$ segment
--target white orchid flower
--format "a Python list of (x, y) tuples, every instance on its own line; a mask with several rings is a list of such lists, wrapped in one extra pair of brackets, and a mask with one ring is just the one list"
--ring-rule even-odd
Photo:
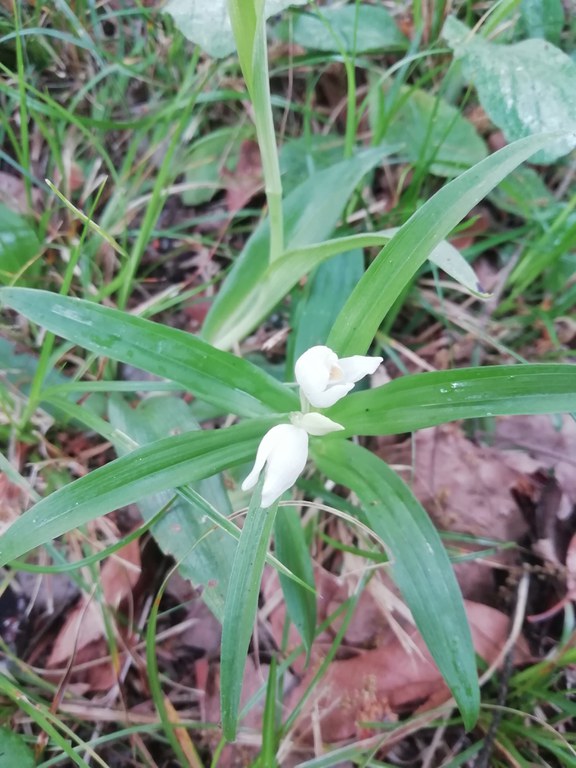
[(306, 465), (308, 454), (308, 435), (319, 436), (345, 428), (319, 413), (293, 413), (291, 417), (292, 424), (283, 424), (275, 426), (266, 433), (260, 442), (253, 468), (242, 484), (242, 490), (247, 491), (255, 486), (265, 465), (265, 478), (262, 490), (261, 505), (263, 509), (268, 507), (296, 482)]
[(334, 351), (325, 346), (315, 346), (303, 353), (295, 363), (296, 380), (300, 387), (304, 413), (291, 413), (291, 424), (276, 425), (266, 433), (260, 442), (253, 468), (242, 484), (242, 491), (251, 490), (257, 483), (261, 473), (265, 469), (265, 477), (262, 489), (261, 506), (266, 509), (294, 484), (304, 469), (307, 461), (309, 436), (322, 436), (334, 431), (343, 430), (343, 426), (318, 413), (308, 413), (309, 405), (319, 408), (330, 407), (350, 391), (356, 382), (365, 376), (374, 373), (382, 361), (381, 357), (355, 356), (339, 359)]
[(334, 351), (325, 346), (314, 346), (309, 349), (298, 358), (295, 365), (295, 376), (303, 394), (311, 405), (318, 408), (330, 407), (343, 397), (353, 388), (355, 383), (368, 374), (373, 374), (382, 362), (382, 357), (354, 356), (339, 359)]

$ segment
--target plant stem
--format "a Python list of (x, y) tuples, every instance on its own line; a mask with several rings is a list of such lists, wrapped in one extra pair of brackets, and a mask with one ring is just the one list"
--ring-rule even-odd
[(238, 0), (229, 0), (229, 6), (231, 21), (238, 52), (240, 65), (254, 110), (254, 119), (261, 156), (269, 216), (270, 232), (270, 245), (269, 262), (282, 257), (284, 249), (284, 233), (282, 199), (282, 187), (271, 101), (269, 75), (264, 5), (260, 0), (251, 0), (251, 13), (243, 4), (241, 9)]
[(28, 106), (26, 90), (26, 77), (25, 72), (23, 42), (21, 34), (21, 22), (19, 4), (16, 0), (14, 0), (13, 5), (16, 36), (15, 44), (18, 79), (19, 104), (20, 112), (20, 126), (21, 146), (19, 156), (19, 160), (25, 171), (23, 175), (27, 205), (30, 211), (32, 210), (32, 190), (30, 172), (30, 154), (28, 120)]
[(260, 27), (255, 38), (254, 60), (257, 65), (254, 72), (253, 91), (251, 95), (255, 112), (257, 136), (261, 154), (266, 196), (268, 204), (270, 227), (270, 262), (282, 256), (284, 249), (283, 214), (282, 203), (282, 187), (271, 100), (264, 16), (260, 18)]

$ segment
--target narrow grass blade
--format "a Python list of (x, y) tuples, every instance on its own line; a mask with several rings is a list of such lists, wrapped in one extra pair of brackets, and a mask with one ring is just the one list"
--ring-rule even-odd
[(336, 482), (345, 485), (357, 494), (369, 526), (386, 544), (391, 562), (392, 575), (435, 662), (450, 688), (461, 711), (466, 727), (471, 729), (477, 720), (479, 708), (479, 693), (474, 648), (460, 590), (447, 555), (437, 532), (424, 509), (401, 479), (379, 458), (371, 452), (348, 441), (318, 441), (314, 451), (318, 467)]
[[(45, 705), (36, 702), (27, 696), (3, 674), (0, 677), (0, 692), (7, 698), (13, 701), (15, 705), (29, 716), (42, 732), (49, 736), (54, 744), (68, 756), (70, 764), (74, 764), (82, 768), (89, 768), (89, 765), (71, 745), (71, 741), (81, 746), (82, 750), (89, 753), (90, 758), (95, 758), (98, 765), (107, 767), (100, 757), (68, 727), (57, 718)], [(21, 755), (17, 765), (25, 765)], [(5, 765), (15, 765), (11, 761)], [(3, 752), (0, 757), (6, 757)], [(60, 734), (61, 729), (65, 735)]]
[(226, 468), (249, 460), (255, 453), (258, 441), (266, 430), (272, 426), (273, 420), (255, 420), (228, 429), (187, 433), (163, 439), (137, 449), (126, 456), (113, 461), (51, 494), (20, 517), (0, 536), (0, 566), (49, 541), (66, 532), (113, 510), (134, 502), (148, 495), (214, 475)]
[(302, 526), (301, 518), (292, 507), (283, 507), (278, 513), (275, 523), (275, 553), (279, 560), (295, 575), (311, 587), (311, 591), (305, 589), (293, 580), (281, 574), (279, 576), (289, 618), (293, 622), (301, 637), (308, 655), (315, 635), (316, 621), (316, 597), (313, 590), (315, 586), (311, 557)]
[(233, 741), (236, 736), (243, 677), (248, 649), (258, 606), (260, 584), (270, 537), (277, 509), (277, 502), (267, 509), (260, 508), (260, 486), (258, 492), (254, 493), (242, 531), (233, 562), (230, 583), (225, 603), (221, 650), (221, 712), (224, 737), (229, 741)]
[(269, 669), (265, 703), (262, 724), (262, 748), (259, 757), (259, 764), (263, 768), (275, 768), (278, 764), (276, 759), (277, 745), (277, 722), (279, 719), (277, 695), (278, 691), (278, 666), (275, 658), (273, 655)]
[(525, 138), (513, 143), (485, 159), (446, 185), (418, 209), (384, 248), (365, 273), (350, 297), (335, 323), (327, 343), (341, 355), (364, 354), (368, 349), (382, 321), (398, 297), (431, 252), (451, 231), (473, 207), (513, 170), (532, 155), (558, 138), (554, 133)]
[(522, 415), (576, 412), (576, 366), (557, 364), (520, 364), (516, 365), (461, 369), (409, 375), (372, 390), (349, 395), (326, 412), (329, 417), (345, 426), (348, 434), (377, 435), (407, 432), (459, 419), (500, 415)]
[(124, 362), (154, 374), (180, 383), (201, 399), (225, 408), (230, 412), (246, 416), (258, 416), (274, 411), (285, 412), (297, 407), (297, 398), (291, 391), (260, 369), (246, 361), (229, 353), (218, 350), (191, 334), (90, 302), (33, 289), (0, 288), (0, 303), (13, 309), (52, 332), (100, 355)]
[(161, 602), (172, 575), (171, 571), (165, 578), (154, 598), (146, 625), (146, 665), (147, 679), (150, 693), (158, 714), (168, 741), (181, 766), (194, 767), (194, 763), (188, 760), (180, 743), (172, 715), (174, 714), (170, 700), (164, 696), (160, 679), (157, 648), (157, 628)]

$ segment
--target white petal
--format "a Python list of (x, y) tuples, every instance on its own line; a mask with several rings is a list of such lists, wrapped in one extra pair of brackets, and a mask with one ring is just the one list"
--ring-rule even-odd
[(315, 346), (306, 351), (296, 362), (295, 367), (296, 379), (304, 396), (311, 405), (318, 408), (330, 407), (347, 394), (353, 387), (354, 383), (369, 374), (374, 373), (382, 361), (382, 357), (353, 356), (339, 360), (335, 352), (326, 346)]
[(282, 429), (281, 438), (274, 450), (270, 455), (267, 464), (261, 502), (263, 508), (267, 508), (278, 498), (295, 483), (305, 467), (308, 454), (308, 435), (304, 429), (290, 425), (280, 425), (274, 429)]
[(354, 387), (354, 383), (344, 383), (342, 384), (336, 384), (321, 392), (305, 393), (310, 404), (317, 408), (326, 408), (333, 405), (350, 391)]
[(263, 437), (258, 447), (255, 462), (251, 471), (242, 484), (241, 488), (245, 491), (249, 490), (257, 484), (260, 474), (271, 453), (282, 438), (282, 427), (287, 425), (279, 425), (269, 430)]
[(382, 362), (384, 358), (380, 357), (361, 356), (358, 355), (340, 359), (338, 363), (343, 373), (344, 381), (350, 383), (355, 383), (365, 376), (374, 373)]
[(274, 427), (265, 434), (259, 445), (254, 466), (251, 472), (242, 484), (242, 490), (249, 490), (255, 486), (262, 470), (266, 464), (261, 504), (263, 508), (269, 507), (274, 501), (294, 484), (306, 465), (308, 450), (308, 435), (304, 429), (293, 425), (283, 424)]
[(302, 354), (295, 363), (295, 374), (296, 380), (309, 401), (316, 407), (323, 407), (314, 403), (315, 397), (325, 391), (329, 384), (331, 372), (337, 367), (338, 361), (337, 355), (329, 348), (325, 346), (314, 346)]
[(325, 416), (318, 413), (308, 413), (304, 414), (296, 413), (291, 415), (292, 422), (295, 426), (303, 428), (309, 435), (316, 436), (320, 436), (328, 434), (332, 432), (343, 430), (344, 427)]

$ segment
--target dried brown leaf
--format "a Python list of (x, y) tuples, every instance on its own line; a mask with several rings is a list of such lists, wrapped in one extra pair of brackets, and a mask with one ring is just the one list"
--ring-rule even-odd
[[(420, 431), (414, 437), (414, 450), (415, 462), (413, 491), (431, 515), (439, 528), (476, 537), (516, 542), (527, 533), (527, 524), (512, 495), (512, 489), (539, 465), (524, 453), (479, 445), (466, 438), (458, 424), (448, 424), (440, 427)], [(484, 564), (472, 561), (456, 565), (456, 571), (464, 596), (477, 601), (491, 603), (494, 599), (494, 584), (491, 569)], [(383, 446), (380, 452), (391, 464), (412, 467), (412, 447), (408, 441), (395, 446)], [(504, 552), (490, 559), (492, 563), (509, 564), (513, 556)], [(471, 551), (478, 548), (470, 546)]]
[(21, 487), (10, 481), (6, 474), (0, 472), (0, 535), (25, 509), (28, 501), (26, 492)]
[[(0, 202), (16, 213), (26, 215), (31, 213), (26, 194), (26, 188), (23, 179), (0, 170)], [(32, 189), (32, 207), (37, 208), (41, 201), (42, 195), (39, 189)]]
[(226, 191), (225, 195), (227, 208), (230, 213), (234, 213), (244, 208), (247, 203), (262, 189), (263, 182), (260, 152), (257, 142), (250, 140), (246, 140), (241, 143), (239, 158), (236, 168), (233, 172), (223, 169), (222, 174)]
[(522, 452), (534, 460), (536, 467), (552, 470), (562, 491), (567, 494), (571, 503), (576, 505), (576, 422), (568, 416), (554, 418), (543, 415), (529, 416), (503, 417), (496, 420), (495, 445)]
[(573, 535), (568, 547), (566, 559), (567, 583), (567, 595), (569, 600), (576, 601), (576, 534)]
[[(309, 742), (311, 738), (310, 720), (312, 707), (319, 710), (321, 734), (324, 742), (331, 743), (345, 739), (364, 737), (368, 731), (367, 721), (395, 720), (399, 714), (417, 709), (424, 710), (449, 699), (450, 693), (418, 633), (414, 632), (412, 637), (416, 651), (410, 655), (396, 638), (381, 648), (364, 651), (354, 658), (333, 662), (304, 709), (299, 721), (299, 735), (301, 740)], [(476, 652), (489, 664), (496, 659), (507, 639), (510, 622), (506, 615), (486, 605), (465, 601)], [(311, 670), (289, 697), (288, 706), (295, 706), (308, 686), (316, 670)], [(516, 663), (529, 658), (523, 638), (517, 644)]]
[[(101, 608), (93, 596), (84, 594), (69, 614), (56, 639), (47, 663), (47, 667), (56, 667), (66, 663), (76, 652), (97, 641), (105, 635), (105, 626)], [(133, 588), (137, 582), (140, 574), (140, 551), (138, 541), (133, 541), (107, 559), (101, 570), (101, 585), (103, 598), (107, 606), (114, 610), (118, 608), (122, 600), (131, 596)]]

